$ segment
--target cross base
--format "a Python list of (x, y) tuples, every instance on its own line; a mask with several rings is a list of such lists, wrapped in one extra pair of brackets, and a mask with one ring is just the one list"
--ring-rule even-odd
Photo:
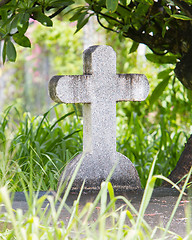
[(80, 167), (72, 186), (71, 191), (78, 191), (80, 190), (84, 180), (85, 181), (84, 191), (89, 191), (91, 192), (100, 190), (101, 183), (106, 180), (111, 171), (114, 166), (116, 166), (111, 178), (110, 177), (110, 181), (113, 185), (114, 191), (135, 190), (141, 189), (140, 179), (136, 170), (134, 166), (130, 160), (125, 156), (116, 151), (115, 156), (108, 156), (104, 154), (101, 156), (94, 156), (94, 154), (88, 153), (84, 154), (82, 153), (78, 155), (73, 159), (69, 163), (66, 167), (60, 178), (59, 185), (62, 183), (67, 183), (71, 178), (78, 163), (81, 159), (83, 157)]

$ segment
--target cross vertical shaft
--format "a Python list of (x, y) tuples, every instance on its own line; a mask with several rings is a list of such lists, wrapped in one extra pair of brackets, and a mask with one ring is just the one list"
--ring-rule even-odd
[(84, 152), (90, 152), (94, 155), (98, 155), (100, 151), (101, 152), (105, 152), (105, 156), (112, 156), (116, 151), (116, 103), (115, 84), (114, 84), (116, 77), (116, 55), (114, 51), (110, 49), (103, 48), (103, 51), (97, 52), (93, 52), (98, 48), (95, 46), (88, 49), (84, 52), (84, 75), (91, 75), (90, 80), (92, 87), (92, 100), (91, 104), (85, 104), (83, 108), (83, 132)]
[[(104, 152), (108, 155), (111, 155), (116, 152), (116, 101), (110, 102), (105, 101), (107, 102), (103, 104), (103, 102), (99, 103), (85, 104), (83, 107), (83, 139), (84, 147), (83, 151), (88, 152), (90, 152), (94, 154), (98, 154), (98, 150), (100, 152)], [(110, 103), (110, 107), (109, 109), (109, 105)]]

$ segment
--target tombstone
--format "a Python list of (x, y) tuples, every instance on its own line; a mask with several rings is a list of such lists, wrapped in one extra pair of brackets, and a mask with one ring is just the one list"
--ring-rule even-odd
[(127, 157), (116, 151), (116, 102), (123, 101), (142, 101), (146, 99), (149, 91), (149, 86), (147, 78), (142, 74), (116, 74), (116, 52), (109, 46), (92, 46), (85, 50), (83, 54), (84, 68), (84, 75), (73, 75), (55, 76), (50, 80), (49, 87), (50, 96), (54, 102), (73, 103), (83, 103), (83, 152), (70, 161), (61, 177), (60, 181), (66, 181), (70, 179), (80, 159), (83, 158), (71, 190), (79, 190), (85, 178), (85, 183), (84, 190), (99, 190), (102, 181), (105, 181), (115, 164), (115, 169), (110, 180), (115, 191), (121, 191), (126, 189), (133, 190), (141, 188), (139, 177), (135, 167)]

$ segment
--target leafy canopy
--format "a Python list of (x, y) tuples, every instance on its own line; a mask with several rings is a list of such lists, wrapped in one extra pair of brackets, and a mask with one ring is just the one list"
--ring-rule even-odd
[(63, 0), (0, 0), (0, 39), (4, 40), (3, 55), (3, 61), (5, 62), (6, 58), (10, 61), (15, 61), (16, 57), (16, 51), (14, 45), (16, 43), (24, 47), (31, 47), (30, 41), (25, 34), (32, 19), (35, 20), (48, 27), (52, 27), (52, 18), (56, 16), (68, 7), (71, 15), (70, 21), (77, 21), (77, 28), (76, 32), (85, 26), (91, 16), (95, 15), (99, 24), (104, 28), (110, 31), (116, 32), (120, 37), (131, 38), (134, 42), (131, 51), (135, 51), (140, 43), (145, 43), (155, 54), (162, 57), (158, 58), (153, 55), (146, 57), (150, 60), (161, 63), (171, 63), (176, 64), (175, 74), (185, 87), (192, 90), (192, 63), (191, 59), (192, 55), (192, 0), (81, 0), (83, 1)]
[(4, 40), (3, 53), (2, 51), (3, 62), (5, 62), (6, 58), (10, 61), (16, 61), (16, 50), (14, 44), (15, 43), (21, 46), (26, 47), (31, 47), (31, 43), (28, 37), (25, 35), (30, 23), (34, 20), (38, 21), (38, 22), (47, 27), (52, 27), (53, 24), (51, 19), (55, 17), (67, 7), (74, 3), (72, 0), (62, 1), (64, 0), (41, 0), (37, 1), (31, 0), (2, 0), (0, 3), (0, 40)]
[(116, 32), (120, 37), (131, 38), (134, 42), (131, 51), (135, 51), (140, 43), (147, 45), (155, 55), (148, 55), (147, 58), (153, 62), (157, 62), (161, 64), (166, 63), (176, 64), (175, 72), (178, 79), (182, 82), (185, 87), (192, 90), (192, 60), (191, 62), (192, 54), (192, 0), (114, 0), (86, 0), (87, 5), (85, 5), (76, 9), (76, 14), (70, 19), (78, 21), (77, 30), (84, 26), (90, 16), (95, 15), (99, 24), (104, 28), (110, 31)]

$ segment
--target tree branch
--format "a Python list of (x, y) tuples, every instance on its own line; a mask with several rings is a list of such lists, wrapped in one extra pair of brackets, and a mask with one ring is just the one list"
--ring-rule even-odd
[(102, 27), (107, 30), (114, 32), (119, 33), (119, 32), (107, 27), (102, 24), (99, 18), (99, 15), (97, 13), (96, 17), (97, 15), (97, 20), (101, 27)]
[(67, 6), (65, 6), (61, 8), (56, 11), (56, 12), (49, 16), (49, 18), (53, 19), (51, 18), (53, 18), (63, 11), (66, 7)]
[[(124, 25), (123, 22), (120, 21), (115, 18), (112, 17), (103, 13), (99, 12), (99, 14), (105, 18), (108, 18), (112, 20), (117, 22), (118, 23), (122, 25)], [(98, 13), (97, 12), (97, 14), (98, 14)]]

